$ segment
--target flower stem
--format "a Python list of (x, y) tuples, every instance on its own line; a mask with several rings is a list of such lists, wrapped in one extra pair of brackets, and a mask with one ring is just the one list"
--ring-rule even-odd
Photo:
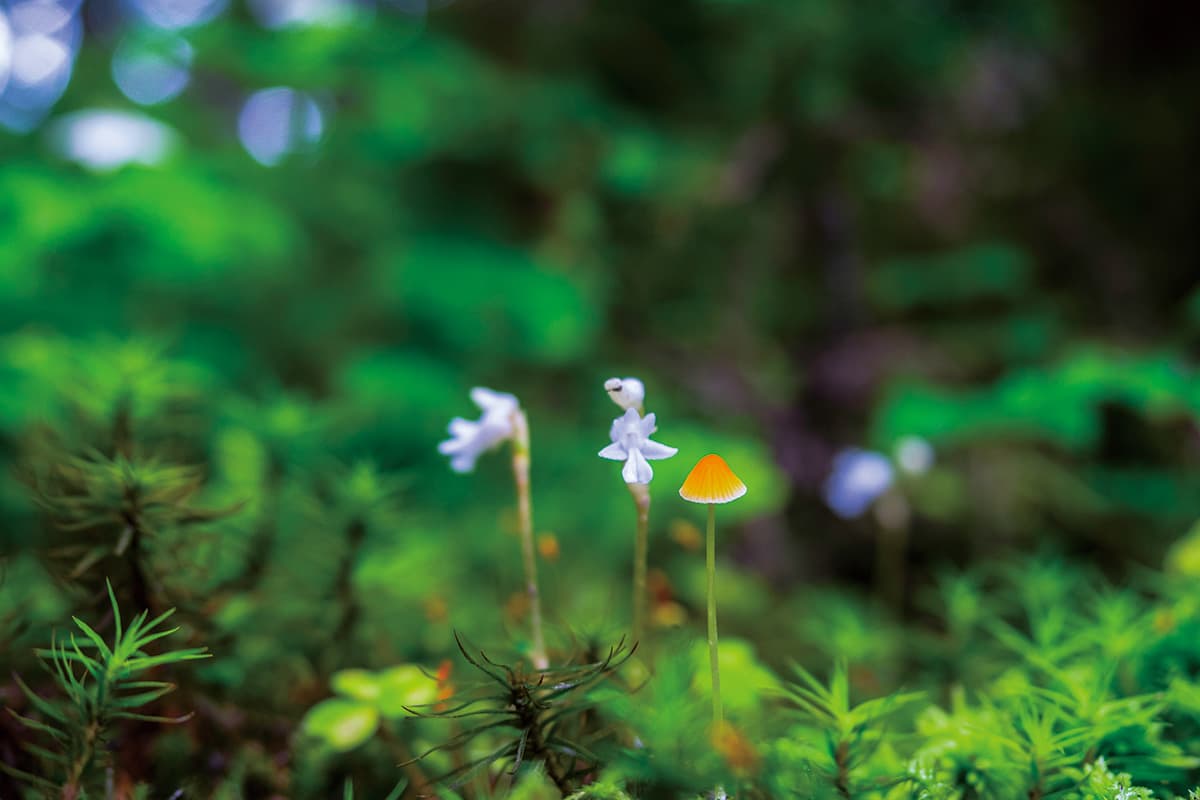
[(723, 716), (720, 687), (718, 638), (716, 612), (715, 579), (716, 570), (715, 557), (715, 503), (708, 505), (708, 519), (706, 544), (708, 640), (712, 683), (713, 724), (718, 725), (723, 721)]
[[(360, 519), (353, 519), (347, 528), (346, 533), (347, 548), (339, 566), (334, 582), (334, 592), (337, 602), (340, 606), (339, 616), (332, 635), (332, 641), (340, 646), (333, 648), (339, 654), (354, 649), (349, 647), (354, 629), (363, 611), (354, 589), (353, 577), (354, 569), (367, 533), (366, 524)], [(335, 660), (341, 656), (334, 656)]]
[(636, 524), (635, 547), (633, 571), (633, 639), (635, 643), (641, 641), (644, 632), (647, 595), (648, 518), (650, 506), (650, 497), (648, 486), (644, 484), (627, 484), (634, 501), (637, 519)]
[(875, 515), (880, 525), (876, 545), (875, 586), (878, 599), (883, 605), (898, 614), (903, 614), (906, 583), (906, 565), (910, 534), (910, 514), (908, 505), (903, 496), (895, 492), (887, 492), (876, 504)]
[(549, 666), (544, 642), (540, 596), (538, 587), (537, 568), (534, 546), (530, 486), (530, 446), (528, 422), (523, 411), (518, 410), (513, 415), (513, 468), (518, 506), (518, 517), (527, 596), (529, 600), (533, 642), (531, 658), (536, 669), (545, 669)]

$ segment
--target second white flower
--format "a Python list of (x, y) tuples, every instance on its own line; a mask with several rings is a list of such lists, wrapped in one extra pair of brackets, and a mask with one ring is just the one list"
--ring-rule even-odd
[(642, 418), (634, 408), (628, 408), (623, 416), (613, 421), (610, 433), (612, 443), (599, 452), (600, 457), (625, 462), (621, 475), (626, 483), (648, 484), (654, 475), (648, 461), (669, 458), (677, 453), (677, 449), (654, 441), (649, 438), (657, 430), (655, 414), (651, 413)]

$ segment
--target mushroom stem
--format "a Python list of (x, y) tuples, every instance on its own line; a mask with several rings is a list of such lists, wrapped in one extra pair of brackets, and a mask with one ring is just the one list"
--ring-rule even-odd
[(708, 518), (706, 544), (707, 584), (707, 608), (708, 636), (712, 689), (713, 722), (715, 727), (723, 721), (723, 714), (720, 690), (718, 636), (716, 613), (715, 576), (716, 572), (715, 557), (715, 504), (709, 503), (708, 508)]

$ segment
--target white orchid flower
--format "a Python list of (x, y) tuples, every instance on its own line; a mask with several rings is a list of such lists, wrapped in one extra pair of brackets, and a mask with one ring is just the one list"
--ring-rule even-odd
[(623, 409), (636, 409), (640, 412), (643, 406), (645, 395), (645, 388), (643, 382), (636, 378), (611, 378), (605, 381), (604, 388), (614, 402)]
[(654, 475), (648, 460), (669, 458), (678, 453), (677, 449), (652, 441), (649, 437), (657, 430), (655, 414), (651, 413), (642, 418), (634, 408), (628, 408), (623, 416), (613, 421), (610, 433), (612, 443), (599, 452), (599, 457), (626, 462), (622, 470), (622, 478), (629, 484), (648, 484)]
[(471, 400), (483, 410), (478, 422), (456, 417), (450, 421), (448, 428), (451, 438), (438, 444), (439, 453), (450, 456), (450, 466), (456, 472), (463, 473), (472, 472), (478, 456), (513, 436), (513, 416), (519, 409), (519, 401), (514, 395), (495, 391), (482, 387), (474, 387), (470, 393)]

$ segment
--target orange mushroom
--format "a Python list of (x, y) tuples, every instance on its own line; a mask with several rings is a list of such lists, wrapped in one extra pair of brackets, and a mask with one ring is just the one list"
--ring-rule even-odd
[(736, 476), (722, 457), (715, 454), (709, 454), (700, 459), (686, 478), (679, 491), (680, 497), (691, 502), (704, 504), (727, 503), (742, 497), (747, 491), (746, 485)]
[(731, 502), (746, 494), (748, 488), (733, 472), (723, 458), (715, 454), (710, 454), (703, 457), (693, 468), (678, 491), (683, 499), (708, 506), (708, 521), (706, 543), (708, 634), (712, 688), (713, 718), (714, 726), (719, 727), (723, 720), (723, 715), (720, 691), (718, 637), (716, 615), (715, 580), (715, 505)]

